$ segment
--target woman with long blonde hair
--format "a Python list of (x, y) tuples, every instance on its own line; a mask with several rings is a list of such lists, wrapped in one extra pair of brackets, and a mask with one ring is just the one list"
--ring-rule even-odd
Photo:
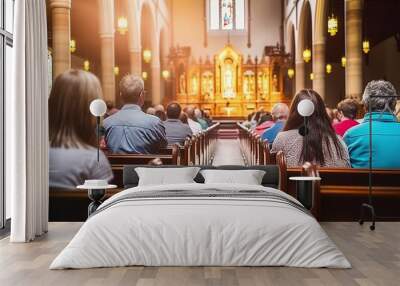
[(91, 101), (102, 97), (102, 91), (99, 81), (96, 76), (88, 72), (73, 69), (60, 74), (55, 80), (49, 98), (49, 141), (50, 145), (49, 158), (49, 166), (50, 170), (49, 179), (49, 186), (53, 187), (73, 189), (78, 185), (83, 184), (86, 179), (102, 179), (111, 180), (113, 176), (109, 162), (102, 152), (98, 163), (97, 156), (96, 125), (95, 118), (90, 114), (89, 107)]

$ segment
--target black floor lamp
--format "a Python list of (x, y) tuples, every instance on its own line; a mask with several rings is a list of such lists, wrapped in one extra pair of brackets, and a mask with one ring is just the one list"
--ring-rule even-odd
[(97, 162), (99, 162), (100, 136), (100, 120), (102, 116), (106, 113), (107, 109), (106, 103), (101, 99), (94, 99), (90, 104), (90, 111), (92, 115), (96, 117), (96, 126), (97, 146)]
[[(95, 212), (102, 202), (102, 201), (106, 194), (107, 189), (115, 188), (118, 186), (108, 184), (107, 180), (99, 179), (90, 179), (85, 181), (84, 185), (77, 186), (78, 189), (87, 189), (89, 198), (91, 202), (88, 207), (88, 216), (92, 215)], [(94, 99), (90, 104), (89, 108), (92, 115), (96, 117), (96, 126), (97, 148), (97, 162), (99, 167), (100, 151), (100, 123), (101, 117), (105, 114), (107, 109), (106, 104), (102, 99)]]
[[(307, 209), (311, 210), (313, 206), (313, 199), (314, 195), (313, 186), (314, 181), (318, 181), (322, 179), (319, 177), (290, 177), (289, 180), (296, 181), (296, 197)], [(303, 99), (305, 100), (301, 100), (297, 106), (297, 110), (300, 115), (304, 118), (304, 124), (299, 129), (299, 134), (304, 137), (304, 158), (307, 158), (308, 150), (308, 133), (309, 135), (308, 123), (309, 117), (314, 113), (315, 107), (312, 101), (308, 99)]]
[[(370, 230), (375, 230), (376, 215), (375, 210), (372, 199), (373, 186), (372, 185), (372, 172), (373, 168), (372, 163), (373, 165), (372, 159), (373, 161), (372, 154), (373, 139), (372, 132), (372, 108), (370, 103), (369, 106), (369, 111), (368, 109), (369, 115), (369, 161), (368, 184), (368, 203), (363, 203), (361, 206), (361, 213), (359, 223), (361, 225), (364, 223), (365, 219), (365, 211), (363, 210), (367, 210), (371, 213), (371, 217), (372, 223), (370, 226)], [(398, 94), (397, 96), (371, 95), (370, 98), (395, 98), (400, 99), (400, 97)]]

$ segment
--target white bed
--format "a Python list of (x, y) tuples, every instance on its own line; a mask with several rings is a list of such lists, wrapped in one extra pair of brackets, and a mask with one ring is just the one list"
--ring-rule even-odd
[[(298, 201), (281, 191), (260, 186), (231, 184), (192, 184), (136, 187), (126, 190), (112, 197), (102, 204), (97, 213), (87, 220), (73, 239), (51, 264), (50, 269), (108, 267), (136, 265), (155, 266), (277, 266), (351, 268), (350, 264), (314, 218), (303, 209)], [(164, 195), (173, 191), (177, 191), (174, 196)], [(202, 194), (192, 197), (192, 193)]]

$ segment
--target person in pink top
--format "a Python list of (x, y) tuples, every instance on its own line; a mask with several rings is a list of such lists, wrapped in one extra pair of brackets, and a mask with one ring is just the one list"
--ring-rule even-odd
[(355, 120), (357, 113), (358, 109), (358, 105), (356, 101), (351, 99), (346, 99), (338, 103), (338, 108), (337, 106), (338, 112), (339, 122), (333, 125), (334, 129), (336, 133), (337, 134), (343, 137), (347, 130), (354, 126), (358, 125), (359, 123)]
[(270, 112), (263, 113), (265, 114), (261, 116), (258, 126), (255, 128), (254, 132), (258, 135), (262, 136), (262, 135), (268, 128), (272, 127), (275, 123), (273, 120), (272, 114)]

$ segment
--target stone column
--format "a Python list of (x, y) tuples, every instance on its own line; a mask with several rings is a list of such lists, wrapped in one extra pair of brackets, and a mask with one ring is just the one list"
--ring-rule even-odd
[(153, 56), (153, 59), (151, 65), (151, 71), (152, 91), (152, 104), (156, 105), (157, 104), (161, 104), (161, 77), (160, 73), (161, 73), (160, 65), (159, 54), (156, 50)]
[(128, 7), (128, 24), (129, 30), (128, 28), (129, 43), (130, 65), (130, 70), (131, 74), (138, 76), (142, 76), (142, 58), (141, 39), (141, 35), (139, 17), (137, 8), (138, 6), (137, 0), (126, 0), (126, 7)]
[(116, 99), (115, 82), (114, 68), (115, 64), (115, 58), (114, 35), (115, 32), (114, 27), (114, 0), (99, 0), (99, 8), (100, 18), (99, 16), (100, 24), (100, 38), (101, 60), (101, 80), (103, 91), (103, 96), (105, 100), (109, 100), (115, 103)]
[(131, 50), (130, 53), (130, 70), (131, 74), (138, 76), (141, 76), (142, 74), (142, 56), (141, 49), (137, 49), (135, 50)]
[(318, 43), (314, 43), (313, 48), (313, 57), (314, 55), (313, 64), (313, 72), (314, 76), (313, 85), (313, 89), (320, 94), (322, 98), (325, 98), (326, 86), (326, 81), (325, 83), (326, 77), (325, 68), (326, 64), (325, 55), (325, 43), (326, 42), (322, 41)]
[(327, 29), (326, 25), (327, 21), (327, 8), (328, 4), (326, 0), (319, 0), (316, 5), (315, 22), (315, 29), (313, 45), (313, 72), (314, 76), (313, 85), (313, 89), (320, 94), (322, 98), (326, 98), (326, 37)]
[(295, 80), (295, 94), (301, 90), (305, 88), (305, 62), (302, 60), (296, 60)]
[(71, 68), (71, 57), (69, 49), (70, 41), (70, 20), (71, 0), (51, 0), (50, 4), (52, 20), (52, 42), (53, 72), (53, 78), (65, 71)]
[(346, 97), (351, 98), (360, 99), (361, 97), (363, 85), (362, 64), (362, 18), (363, 0), (346, 0), (345, 3), (346, 29), (346, 56), (347, 60), (346, 67)]

